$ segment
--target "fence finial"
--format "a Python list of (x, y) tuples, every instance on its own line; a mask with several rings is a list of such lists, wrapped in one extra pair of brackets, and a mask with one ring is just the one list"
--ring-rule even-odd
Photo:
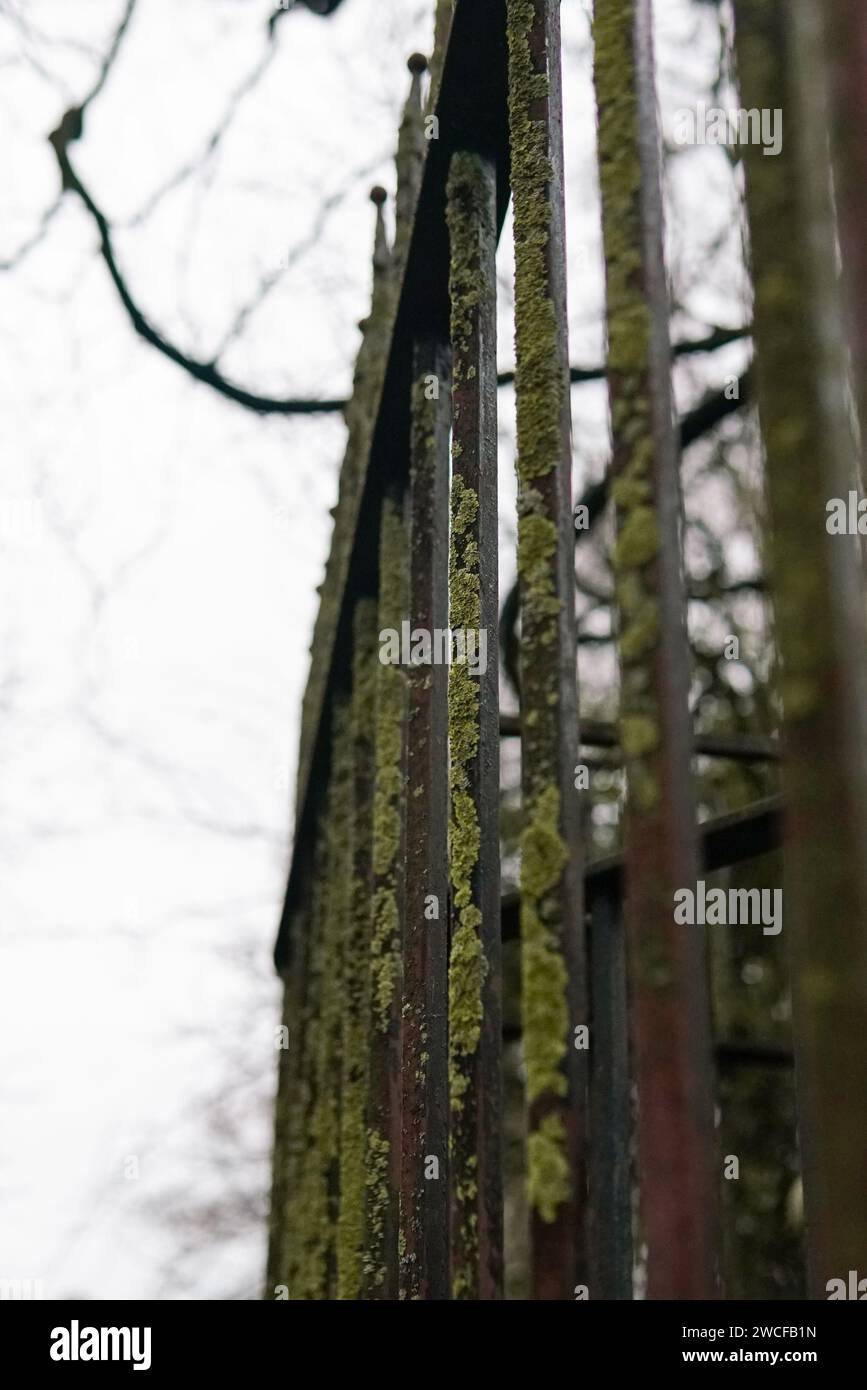
[(424, 157), (424, 123), (421, 93), (422, 76), (427, 69), (427, 58), (416, 51), (408, 59), (407, 66), (411, 76), (410, 90), (405, 105), (399, 134), (396, 158), (397, 182), (395, 250), (395, 261), (399, 267), (404, 255), (420, 183)]
[(386, 189), (379, 185), (375, 185), (370, 192), (370, 199), (376, 208), (376, 221), (373, 257), (374, 281), (389, 269), (391, 257), (387, 239), (383, 210), (387, 197)]

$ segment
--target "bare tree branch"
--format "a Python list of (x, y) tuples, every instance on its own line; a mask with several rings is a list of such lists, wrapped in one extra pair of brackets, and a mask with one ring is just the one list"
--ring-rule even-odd
[(246, 408), (262, 414), (311, 414), (326, 411), (340, 411), (345, 403), (342, 399), (323, 400), (312, 398), (275, 398), (256, 394), (228, 380), (212, 362), (204, 362), (187, 355), (164, 337), (150, 322), (134, 300), (117, 263), (108, 221), (74, 171), (68, 155), (68, 145), (81, 135), (80, 109), (74, 109), (66, 113), (58, 129), (48, 137), (58, 159), (63, 189), (77, 194), (95, 222), (99, 235), (101, 253), (122, 304), (136, 333), (170, 360), (182, 368), (192, 377)]
[(57, 196), (49, 207), (44, 211), (34, 232), (9, 258), (0, 261), (0, 272), (7, 272), (18, 267), (37, 245), (43, 241), (55, 216), (62, 206), (62, 193)]
[[(252, 302), (239, 312), (212, 360), (202, 361), (181, 350), (153, 325), (135, 299), (120, 268), (114, 248), (111, 224), (79, 177), (70, 161), (69, 146), (82, 136), (85, 110), (103, 89), (132, 18), (138, 0), (127, 0), (126, 8), (90, 93), (79, 106), (70, 108), (49, 138), (58, 160), (63, 190), (77, 194), (95, 223), (99, 236), (101, 254), (135, 333), (195, 379), (238, 404), (260, 414), (315, 414), (341, 412), (346, 404), (343, 398), (284, 398), (261, 395), (230, 381), (216, 365), (227, 346), (240, 332), (279, 279), (279, 273), (265, 278)], [(239, 100), (257, 83), (273, 57), (274, 45), (270, 40), (266, 52), (236, 91), (224, 117), (210, 137), (204, 153), (205, 160), (211, 157), (225, 134)], [(748, 336), (749, 329), (714, 329), (704, 338), (675, 346), (675, 355), (709, 352)], [(136, 221), (143, 220), (166, 193), (189, 176), (195, 166), (187, 164), (156, 192)], [(604, 379), (605, 367), (570, 368), (570, 380), (574, 383)], [(330, 14), (337, 6), (328, 0), (304, 0), (315, 13)], [(343, 194), (334, 194), (324, 208), (316, 226), (341, 199)], [(498, 384), (505, 385), (514, 381), (514, 371), (506, 370), (498, 374)], [(269, 26), (269, 40), (273, 38), (273, 24)], [(279, 10), (277, 16), (291, 11)]]

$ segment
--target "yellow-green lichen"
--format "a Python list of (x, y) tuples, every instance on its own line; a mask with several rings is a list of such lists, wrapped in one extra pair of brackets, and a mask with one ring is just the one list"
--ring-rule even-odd
[[(450, 1096), (453, 1110), (460, 1110), (469, 1083), (466, 1063), (478, 1046), (482, 1017), (482, 988), (487, 967), (478, 930), (482, 919), (473, 897), (473, 877), (479, 855), (480, 831), (477, 811), (469, 790), (469, 775), (479, 747), (479, 686), (467, 662), (453, 663), (449, 673), (448, 704), (450, 768), (449, 773), (451, 811), (449, 835), (450, 872), (456, 924), (449, 960), (449, 1040)], [(474, 231), (480, 216), (477, 161), (473, 155), (454, 156), (449, 174), (447, 210), (451, 247), (450, 291), (452, 307), (453, 385), (456, 390), (464, 380), (472, 332), (473, 315), (479, 303), (478, 241)], [(479, 558), (475, 529), (479, 507), (478, 493), (463, 478), (455, 462), (451, 488), (449, 584), (450, 622), (453, 631), (478, 632), (481, 621)]]
[(478, 1045), (483, 1017), (481, 994), (486, 971), (483, 951), (477, 928), (481, 920), (481, 914), (473, 907), (465, 909), (452, 941), (449, 974), (449, 1038), (451, 1066), (451, 1104), (453, 1109), (459, 1109), (470, 1079), (460, 1064), (463, 1059), (473, 1055)]
[(384, 223), (378, 207), (374, 251), (371, 311), (362, 324), (362, 339), (355, 365), (352, 394), (344, 410), (347, 433), (331, 542), (311, 647), (311, 666), (302, 706), (296, 798), (296, 804), (303, 807), (311, 770), (342, 600), (356, 533), (357, 518), (389, 348), (396, 305), (394, 268), (385, 238)]
[(390, 1147), (387, 1139), (375, 1129), (368, 1129), (366, 1139), (367, 1197), (367, 1246), (364, 1257), (364, 1273), (368, 1289), (379, 1290), (384, 1285), (386, 1277), (385, 1263), (382, 1257), (389, 1206), (389, 1159)]
[(546, 123), (534, 117), (534, 110), (548, 97), (548, 73), (536, 70), (529, 42), (536, 11), (531, 0), (508, 0), (509, 96), (516, 265), (515, 290), (516, 370), (518, 469), (519, 479), (528, 482), (552, 472), (560, 456), (560, 417), (567, 388), (564, 355), (559, 341), (556, 314), (549, 287), (547, 259), (551, 212), (546, 193), (553, 176)]
[(472, 362), (467, 360), (470, 354), (475, 316), (480, 304), (480, 283), (479, 264), (481, 241), (486, 236), (491, 237), (489, 202), (485, 195), (486, 177), (485, 167), (480, 156), (459, 150), (452, 158), (446, 188), (446, 213), (450, 244), (450, 265), (449, 288), (451, 312), (450, 332), (453, 356), (452, 373), (453, 388), (457, 390), (471, 377)]
[[(373, 818), (373, 868), (375, 887), (371, 949), (372, 993), (375, 1026), (384, 1032), (389, 1025), (399, 967), (399, 923), (397, 878), (401, 830), (401, 805), (404, 787), (403, 750), (403, 730), (406, 705), (406, 677), (398, 665), (376, 663), (376, 761)], [(407, 545), (402, 515), (397, 501), (387, 497), (382, 508), (380, 547), (380, 593), (378, 615), (378, 630), (399, 629), (405, 610)]]
[(567, 1050), (568, 1016), (566, 997), (567, 975), (565, 962), (557, 939), (544, 920), (548, 898), (559, 883), (568, 855), (559, 829), (560, 797), (556, 786), (549, 786), (531, 808), (521, 839), (521, 936), (523, 1044), (528, 1103), (532, 1103), (542, 1096), (564, 1096), (567, 1088), (563, 1065)]
[(351, 824), (351, 886), (348, 925), (344, 956), (342, 1003), (342, 1058), (340, 1136), (340, 1196), (336, 1243), (338, 1299), (356, 1299), (362, 1296), (366, 1201), (366, 1119), (369, 1083), (370, 954), (372, 923), (371, 877), (372, 861), (372, 788), (374, 753), (370, 714), (375, 696), (377, 661), (376, 603), (362, 599), (356, 606), (353, 627), (353, 674), (351, 721), (354, 791)]
[[(522, 639), (529, 649), (539, 650), (555, 646), (558, 636), (558, 618), (562, 604), (555, 591), (554, 568), (557, 549), (557, 528), (549, 518), (536, 510), (534, 489), (523, 489), (519, 504), (517, 566), (521, 591)], [(527, 714), (536, 714), (532, 709)]]
[(352, 802), (352, 746), (349, 713), (344, 703), (338, 700), (333, 713), (332, 758), (326, 817), (318, 843), (324, 843), (324, 863), (318, 863), (313, 902), (314, 920), (307, 983), (307, 997), (302, 1017), (308, 1110), (297, 1137), (301, 1146), (300, 1177), (295, 1205), (299, 1234), (293, 1295), (303, 1299), (325, 1299), (330, 1295), (328, 1276), (334, 1249), (337, 1215), (334, 1182), (339, 1153), (339, 1074), (343, 957), (349, 917), (350, 829)]
[[(452, 1223), (452, 1295), (457, 1299), (477, 1296), (479, 1270), (476, 1162), (475, 1149), (478, 1139), (472, 1083), (484, 1017), (483, 991), (489, 967), (481, 935), (482, 919), (477, 871), (481, 832), (475, 797), (479, 777), (480, 679), (455, 641), (448, 691), (450, 824), (449, 829), (449, 864), (453, 921), (448, 976), (449, 1004), (448, 1049), (451, 1116), (450, 1147), (453, 1204)], [(449, 619), (452, 632), (466, 639), (481, 632), (482, 615), (479, 540), (479, 500), (474, 450), (461, 448), (462, 406), (476, 373), (475, 352), (489, 309), (482, 301), (485, 261), (494, 244), (492, 171), (490, 165), (474, 154), (460, 152), (452, 157), (447, 186), (447, 220), (450, 242), (450, 280), (453, 404), (452, 478), (450, 508)]]
[(659, 739), (656, 721), (641, 715), (624, 715), (620, 722), (620, 738), (621, 748), (625, 758), (630, 761), (640, 759), (657, 748)]
[(596, 6), (594, 22), (595, 84), (599, 123), (598, 148), (606, 277), (608, 350), (607, 358), (614, 452), (614, 497), (617, 514), (617, 536), (613, 556), (618, 622), (618, 645), (621, 668), (620, 731), (626, 765), (630, 803), (639, 810), (650, 811), (658, 804), (660, 792), (654, 755), (659, 745), (659, 715), (652, 672), (660, 637), (660, 607), (656, 592), (655, 564), (660, 546), (652, 477), (653, 449), (651, 410), (647, 381), (650, 347), (650, 315), (643, 279), (639, 125), (634, 48), (634, 5), (631, 0), (606, 0)]
[(565, 538), (559, 526), (559, 486), (550, 475), (569, 464), (562, 425), (568, 394), (565, 331), (559, 324), (550, 275), (553, 168), (545, 115), (549, 94), (546, 52), (538, 53), (537, 6), (530, 0), (508, 0), (509, 96), (514, 214), (518, 549), (517, 561), (521, 609), (522, 772), (524, 824), (521, 840), (521, 1007), (527, 1102), (531, 1106), (527, 1147), (527, 1182), (530, 1205), (548, 1222), (571, 1195), (563, 1123), (559, 1113), (569, 1089), (564, 1067), (568, 1038), (567, 966), (563, 948), (562, 891), (568, 852), (562, 834), (558, 766), (560, 739), (560, 657), (566, 628), (560, 586)]
[(528, 1138), (528, 1172), (527, 1181), (529, 1201), (542, 1220), (549, 1224), (554, 1221), (561, 1206), (569, 1200), (570, 1192), (569, 1168), (566, 1150), (566, 1135), (563, 1120), (559, 1114), (552, 1113), (544, 1116), (538, 1128)]

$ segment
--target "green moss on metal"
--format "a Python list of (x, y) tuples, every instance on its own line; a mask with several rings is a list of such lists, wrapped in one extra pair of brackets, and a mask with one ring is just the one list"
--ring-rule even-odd
[(545, 901), (557, 887), (567, 860), (567, 851), (560, 832), (560, 795), (556, 786), (549, 786), (536, 800), (531, 808), (521, 837), (522, 857), (521, 873), (522, 995), (523, 1044), (527, 1083), (527, 1099), (530, 1104), (544, 1095), (563, 1096), (567, 1088), (563, 1065), (567, 1049), (568, 1017), (566, 998), (567, 976), (565, 962), (556, 938), (544, 923)]
[(462, 1060), (475, 1054), (479, 1039), (483, 1015), (481, 996), (486, 972), (484, 956), (478, 933), (481, 917), (477, 909), (471, 907), (464, 910), (452, 941), (449, 969), (449, 1020), (450, 1094), (452, 1109), (459, 1110), (469, 1082)]
[[(274, 1113), (274, 1139), (272, 1165), (272, 1185), (269, 1224), (268, 1260), (263, 1298), (272, 1299), (275, 1285), (288, 1282), (286, 1270), (290, 1257), (291, 1242), (295, 1234), (292, 1222), (286, 1223), (286, 1211), (290, 1187), (291, 1167), (289, 1136), (290, 1115), (292, 1105), (290, 1068), (288, 1051), (281, 1049), (278, 1055), (278, 1071)], [(284, 1000), (281, 1023), (286, 1027), (290, 1011), (288, 1006), (289, 990), (288, 981), (284, 981)]]
[(546, 124), (533, 118), (535, 104), (548, 98), (548, 74), (536, 71), (530, 46), (530, 35), (534, 21), (534, 6), (530, 0), (508, 0), (509, 94), (516, 263), (515, 296), (515, 317), (518, 346), (516, 392), (521, 405), (518, 414), (518, 475), (525, 483), (552, 471), (559, 456), (559, 423), (566, 386), (554, 306), (549, 290), (547, 262), (550, 208), (544, 193), (552, 178)]
[[(480, 834), (477, 812), (469, 790), (469, 771), (479, 747), (479, 688), (466, 663), (452, 665), (449, 675), (450, 827), (450, 868), (455, 925), (449, 961), (449, 1039), (450, 1095), (452, 1109), (459, 1112), (469, 1083), (466, 1062), (477, 1050), (483, 1013), (482, 990), (486, 968), (479, 930), (481, 915), (473, 900), (473, 878), (478, 859)], [(479, 305), (478, 240), (475, 231), (483, 214), (478, 158), (461, 152), (452, 158), (447, 185), (447, 218), (451, 251), (450, 286), (454, 389), (467, 380), (475, 311)], [(478, 632), (481, 622), (479, 559), (475, 530), (479, 505), (477, 493), (464, 480), (457, 468), (459, 453), (453, 448), (449, 582), (451, 628)]]
[(562, 603), (555, 592), (554, 573), (557, 545), (557, 529), (554, 523), (537, 509), (535, 488), (523, 488), (521, 497), (518, 532), (517, 568), (521, 584), (522, 606), (522, 622), (529, 636), (539, 649), (555, 645), (558, 637), (557, 621)]
[(531, 41), (537, 11), (531, 0), (508, 0), (509, 100), (514, 205), (518, 519), (518, 570), (521, 599), (524, 830), (521, 839), (521, 1008), (527, 1100), (531, 1108), (527, 1148), (527, 1182), (530, 1205), (548, 1222), (571, 1193), (563, 1123), (556, 1111), (568, 1091), (564, 1063), (568, 1044), (567, 967), (563, 947), (559, 896), (568, 854), (563, 837), (556, 751), (561, 600), (557, 593), (560, 539), (548, 478), (560, 463), (562, 418), (568, 390), (565, 362), (549, 276), (550, 203), (546, 194), (553, 177), (546, 123), (535, 118), (548, 99), (548, 72), (537, 71)]
[(620, 722), (620, 732), (621, 748), (625, 757), (629, 760), (637, 760), (654, 751), (658, 745), (658, 727), (655, 721), (640, 715), (623, 715)]
[[(464, 659), (450, 668), (448, 697), (450, 817), (449, 852), (453, 923), (449, 962), (449, 1076), (452, 1119), (450, 1137), (452, 1192), (452, 1295), (459, 1299), (475, 1297), (478, 1289), (478, 1190), (475, 1149), (477, 1138), (471, 1086), (484, 1018), (483, 994), (489, 967), (481, 936), (482, 916), (478, 903), (479, 816), (474, 796), (479, 744), (480, 708), (479, 678)], [(453, 155), (448, 176), (446, 213), (450, 242), (450, 285), (454, 435), (459, 436), (464, 395), (475, 374), (476, 339), (481, 305), (482, 253), (494, 234), (490, 222), (489, 173), (477, 155), (463, 152)], [(452, 632), (479, 634), (482, 620), (480, 563), (478, 539), (479, 505), (475, 474), (463, 458), (460, 436), (453, 438), (450, 516), (449, 614)]]
[(660, 636), (660, 614), (652, 569), (660, 548), (650, 471), (653, 459), (651, 408), (646, 384), (650, 347), (650, 314), (643, 285), (639, 129), (633, 41), (634, 0), (608, 0), (597, 7), (594, 22), (596, 96), (599, 116), (598, 146), (607, 291), (608, 363), (616, 480), (613, 491), (619, 530), (613, 556), (621, 670), (620, 733), (627, 769), (630, 803), (644, 812), (657, 806), (660, 793), (653, 754), (659, 745), (659, 715), (650, 675)]
[(617, 575), (635, 569), (639, 569), (655, 558), (659, 550), (659, 539), (656, 515), (651, 507), (641, 505), (622, 510), (623, 519), (620, 525), (614, 553), (614, 564)]
[[(450, 867), (453, 905), (457, 924), (452, 942), (449, 967), (449, 1030), (450, 1090), (452, 1109), (459, 1109), (468, 1084), (464, 1061), (476, 1052), (482, 1020), (482, 987), (485, 976), (485, 960), (478, 931), (482, 917), (473, 900), (473, 875), (478, 861), (480, 833), (477, 811), (469, 791), (468, 769), (478, 750), (479, 681), (471, 675), (467, 664), (454, 664), (449, 672), (449, 720), (451, 812), (450, 821)], [(478, 574), (463, 570), (458, 535), (453, 531), (451, 560), (452, 592), (457, 595), (464, 620), (459, 625), (453, 613), (453, 624), (479, 629), (479, 605)]]
[(384, 1247), (385, 1231), (389, 1206), (389, 1141), (379, 1132), (373, 1128), (367, 1130), (366, 1143), (367, 1199), (366, 1217), (367, 1227), (367, 1243), (363, 1261), (363, 1270), (369, 1289), (382, 1289), (386, 1279), (386, 1267), (380, 1255)]
[(484, 164), (477, 155), (459, 151), (452, 158), (448, 175), (446, 212), (450, 243), (450, 273), (449, 288), (451, 308), (450, 328), (453, 354), (452, 381), (456, 389), (472, 378), (472, 366), (465, 361), (470, 354), (474, 314), (480, 302), (479, 265), (479, 229), (484, 228), (489, 209), (485, 195)]
[[(352, 393), (344, 411), (347, 428), (347, 439), (342, 467), (331, 542), (311, 648), (311, 668), (302, 704), (296, 804), (303, 805), (313, 760), (325, 692), (332, 663), (335, 637), (356, 533), (359, 508), (392, 336), (405, 237), (393, 256), (387, 244), (382, 209), (378, 205), (373, 258), (373, 280), (370, 313), (362, 323), (362, 339), (355, 365)], [(418, 181), (417, 160), (403, 161), (402, 198), (410, 203), (415, 196), (409, 191)]]
[[(401, 831), (401, 806), (404, 784), (403, 761), (403, 731), (406, 702), (406, 676), (398, 665), (376, 663), (376, 761), (373, 822), (373, 871), (376, 886), (373, 909), (373, 930), (371, 946), (372, 993), (374, 1024), (382, 1033), (388, 1029), (398, 974), (400, 944), (397, 881)], [(407, 547), (401, 508), (389, 497), (383, 503), (380, 539), (380, 593), (378, 615), (378, 630), (399, 629), (405, 609)]]
[(366, 1118), (369, 1086), (370, 958), (372, 924), (371, 870), (372, 840), (372, 784), (374, 761), (372, 714), (375, 699), (378, 659), (376, 604), (367, 598), (356, 605), (353, 626), (353, 656), (351, 722), (353, 769), (353, 807), (351, 823), (351, 884), (348, 927), (344, 957), (342, 1000), (342, 1061), (340, 1151), (340, 1196), (336, 1246), (338, 1299), (359, 1299), (363, 1290), (366, 1195)]
[(544, 1116), (536, 1130), (530, 1134), (528, 1141), (528, 1196), (531, 1204), (543, 1221), (550, 1224), (556, 1219), (558, 1209), (569, 1200), (570, 1192), (569, 1168), (566, 1153), (566, 1134), (562, 1117), (558, 1114), (551, 1113)]
[(333, 709), (332, 762), (325, 822), (320, 831), (325, 848), (324, 863), (314, 885), (314, 929), (303, 1026), (309, 1112), (306, 1124), (299, 1125), (298, 1136), (301, 1153), (296, 1209), (299, 1235), (293, 1297), (318, 1300), (327, 1298), (336, 1230), (336, 1177), (339, 1149), (339, 1073), (343, 955), (349, 915), (350, 833), (352, 798), (352, 756), (349, 711), (340, 700)]

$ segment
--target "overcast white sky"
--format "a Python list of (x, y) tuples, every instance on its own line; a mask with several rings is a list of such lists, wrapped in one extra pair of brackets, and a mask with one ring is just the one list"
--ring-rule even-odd
[[(340, 417), (259, 419), (195, 383), (134, 336), (98, 255), (94, 226), (70, 194), (41, 242), (0, 280), (0, 1056), (0, 1277), (43, 1279), (46, 1297), (258, 1297), (262, 1271), (277, 993), (270, 962), (289, 850), (297, 720), (343, 442)], [(150, 319), (191, 354), (213, 356), (265, 277), (277, 283), (220, 358), (224, 373), (253, 391), (334, 396), (347, 391), (369, 288), (373, 182), (394, 188), (391, 161), (410, 51), (430, 48), (432, 0), (350, 0), (327, 22), (299, 10), (281, 20), (271, 62), (239, 103), (219, 148), (206, 159), (207, 140), (264, 56), (268, 0), (140, 0), (121, 51), (72, 154), (78, 172), (117, 227), (116, 248), (131, 289)], [(118, 0), (8, 0), (0, 6), (0, 263), (16, 256), (57, 194), (57, 167), (45, 136), (89, 89), (124, 5)], [(597, 363), (603, 346), (587, 16), (581, 0), (563, 0), (573, 362)], [(696, 226), (689, 244), (672, 234), (672, 258), (697, 324), (740, 322), (738, 251), (731, 172), (720, 151), (693, 151), (679, 161), (671, 193)], [(667, 109), (705, 94), (715, 62), (714, 20), (680, 0), (659, 0), (661, 86)], [(576, 482), (598, 472), (606, 454), (604, 398), (592, 388), (576, 401)], [(502, 391), (503, 583), (511, 576), (511, 398)], [(508, 237), (503, 239), (501, 365), (511, 364)], [(715, 381), (743, 360), (737, 349), (714, 365)], [(155, 198), (187, 163), (196, 173)], [(711, 268), (706, 249), (720, 233), (724, 241)], [(702, 385), (693, 374), (680, 382), (687, 396)]]

